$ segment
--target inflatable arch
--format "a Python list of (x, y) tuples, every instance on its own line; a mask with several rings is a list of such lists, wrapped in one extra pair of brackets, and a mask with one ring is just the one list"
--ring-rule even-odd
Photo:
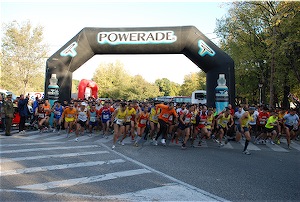
[(83, 100), (84, 98), (88, 99), (88, 97), (98, 98), (98, 86), (95, 81), (84, 79), (83, 79), (79, 82), (78, 87), (78, 99)]
[[(72, 83), (72, 73), (96, 54), (183, 54), (188, 58), (206, 73), (207, 106), (215, 106), (215, 89), (217, 85), (217, 80), (220, 74), (224, 74), (229, 91), (229, 103), (234, 105), (235, 97), (235, 87), (234, 64), (233, 60), (223, 51), (212, 42), (194, 26), (181, 26), (179, 27), (146, 27), (124, 28), (94, 28), (90, 27), (84, 28), (68, 42), (48, 59), (46, 63), (45, 90), (45, 97), (48, 97), (49, 99), (70, 100)], [(50, 83), (50, 79), (52, 75), (56, 75), (58, 82), (59, 89), (52, 89)]]

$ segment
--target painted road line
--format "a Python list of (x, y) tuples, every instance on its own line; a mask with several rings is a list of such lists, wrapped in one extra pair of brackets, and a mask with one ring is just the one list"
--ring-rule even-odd
[(37, 159), (50, 158), (57, 158), (74, 157), (86, 155), (103, 154), (110, 153), (107, 151), (96, 151), (94, 152), (88, 152), (70, 153), (59, 154), (51, 155), (45, 155), (35, 156), (25, 157), (9, 158), (0, 158), (0, 163), (14, 162), (19, 161), (33, 160)]
[(54, 136), (47, 138), (43, 139), (45, 140), (48, 141), (46, 140), (53, 141), (62, 139), (66, 139), (67, 138), (65, 134), (62, 134), (52, 133)]
[(269, 143), (267, 143), (266, 146), (272, 150), (278, 152), (288, 152), (288, 150), (281, 147), (281, 146), (274, 144), (276, 145), (273, 145)]
[(0, 172), (0, 176), (7, 176), (21, 174), (33, 173), (38, 172), (49, 171), (67, 169), (73, 168), (84, 167), (97, 166), (107, 164), (122, 163), (126, 162), (124, 160), (120, 159), (116, 159), (114, 160), (102, 161), (88, 162), (76, 163), (66, 164), (54, 165), (48, 166), (36, 167), (20, 169), (3, 171)]
[[(249, 142), (247, 149), (250, 150), (254, 151), (258, 151), (261, 150), (260, 148), (253, 144), (254, 143)], [(245, 141), (240, 141), (241, 144), (244, 148), (245, 144)]]
[(38, 145), (53, 144), (64, 144), (64, 142), (39, 142), (35, 143), (28, 143), (12, 144), (1, 144), (1, 147), (7, 147), (22, 146), (27, 146)]
[[(290, 147), (295, 149), (299, 151), (300, 151), (300, 145), (294, 141), (291, 140), (291, 142)], [(282, 142), (281, 140), (281, 145), (284, 144), (287, 149), (287, 142), (288, 141), (284, 140)]]
[(41, 151), (56, 150), (71, 149), (88, 148), (92, 148), (99, 147), (99, 145), (89, 145), (85, 146), (75, 146), (63, 147), (59, 147), (43, 148), (38, 148), (24, 149), (14, 150), (0, 151), (0, 154), (11, 153), (28, 152), (37, 151)]
[(37, 133), (37, 134), (30, 136), (25, 136), (23, 137), (22, 135), (22, 139), (27, 139), (31, 140), (39, 138), (43, 138), (48, 136), (52, 134), (48, 133)]
[[(196, 187), (192, 185), (188, 184), (173, 177), (154, 169), (146, 165), (135, 160), (120, 153), (115, 150), (111, 150), (112, 149), (104, 144), (102, 144), (100, 145), (110, 150), (114, 153), (129, 161), (142, 167), (150, 171), (166, 178), (189, 189), (194, 191), (193, 195), (194, 194), (199, 194), (203, 197), (205, 198), (209, 198), (209, 200), (202, 200), (205, 201), (228, 201), (225, 199), (220, 197), (203, 190)], [(201, 201), (199, 197), (199, 200)], [(153, 201), (155, 201), (154, 199)]]
[[(78, 141), (82, 141), (93, 138), (94, 137), (86, 135), (84, 136), (78, 136)], [(67, 141), (75, 141), (76, 135), (73, 140), (73, 138)]]
[(18, 186), (17, 188), (21, 189), (38, 190), (45, 190), (63, 187), (68, 187), (76, 185), (91, 183), (96, 182), (111, 180), (123, 177), (126, 177), (138, 175), (149, 173), (151, 173), (152, 172), (146, 169), (137, 169), (135, 170), (131, 170), (109, 173), (102, 175), (94, 176), (79, 178), (64, 180), (60, 181), (56, 181), (44, 183), (30, 185)]

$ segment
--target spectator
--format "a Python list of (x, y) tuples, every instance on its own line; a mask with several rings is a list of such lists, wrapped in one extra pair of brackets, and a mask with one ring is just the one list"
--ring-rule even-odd
[(6, 124), (5, 129), (6, 127), (5, 134), (6, 136), (10, 136), (11, 135), (10, 131), (11, 131), (12, 122), (14, 115), (14, 109), (12, 99), (12, 95), (7, 95), (7, 100), (5, 101), (3, 106), (4, 106), (5, 121)]
[(28, 110), (27, 103), (28, 105), (29, 96), (27, 95), (25, 99), (23, 94), (21, 94), (18, 102), (18, 110), (20, 115), (19, 132), (21, 134), (25, 134), (25, 122), (28, 115)]

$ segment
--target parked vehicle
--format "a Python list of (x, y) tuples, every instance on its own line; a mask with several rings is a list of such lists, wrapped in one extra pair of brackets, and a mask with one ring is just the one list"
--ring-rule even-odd
[(192, 95), (191, 100), (192, 104), (206, 104), (207, 102), (206, 95), (206, 91), (204, 90), (197, 90), (193, 92)]

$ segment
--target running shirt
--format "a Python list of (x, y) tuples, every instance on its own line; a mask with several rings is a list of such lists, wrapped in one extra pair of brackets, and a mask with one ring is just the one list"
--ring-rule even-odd
[(132, 107), (130, 110), (127, 106), (126, 113), (127, 113), (126, 116), (126, 122), (135, 121), (136, 110)]
[(45, 105), (45, 103), (43, 107), (44, 109), (45, 113), (48, 117), (51, 113), (51, 110), (50, 105)]
[(63, 111), (63, 107), (61, 106), (57, 107), (59, 106), (55, 106), (54, 111), (54, 118), (56, 119), (60, 119), (62, 115)]
[(258, 124), (262, 126), (265, 126), (266, 122), (267, 124), (267, 120), (269, 117), (269, 113), (265, 112), (261, 111), (263, 112), (259, 112), (258, 119)]
[(214, 116), (212, 113), (210, 116), (207, 116), (206, 125), (205, 127), (208, 129), (211, 129), (212, 127)]
[(111, 119), (112, 113), (114, 110), (114, 109), (110, 107), (104, 107), (106, 106), (102, 107), (98, 112), (98, 116), (99, 115), (101, 116), (101, 120), (104, 124), (105, 123)]
[[(174, 108), (170, 109), (169, 110), (169, 106), (162, 104), (157, 104), (156, 107), (156, 109), (160, 109), (159, 108), (161, 109), (160, 115), (159, 113), (158, 119), (160, 119), (167, 123), (169, 122), (169, 119), (171, 115), (176, 116), (174, 117), (178, 117), (178, 116)], [(173, 118), (172, 121), (173, 123)]]
[(249, 122), (254, 119), (253, 118), (249, 113), (250, 112), (244, 112), (248, 114), (247, 115), (245, 118), (241, 119), (241, 127), (244, 127), (242, 128), (247, 127), (249, 126)]
[(267, 121), (267, 122), (265, 126), (265, 128), (271, 129), (275, 127), (271, 124), (274, 124), (278, 119), (277, 115), (276, 117), (272, 116), (270, 116)]
[(190, 112), (192, 113), (191, 122), (192, 124), (196, 124), (196, 121), (197, 111), (193, 111), (195, 112)]
[(83, 121), (84, 122), (88, 120), (88, 114), (87, 113), (88, 109), (86, 108), (83, 110), (80, 109), (78, 112), (78, 120)]
[(37, 115), (39, 119), (41, 119), (45, 118), (45, 114), (46, 116), (44, 108), (38, 108), (37, 111)]
[(146, 127), (147, 122), (149, 118), (149, 114), (147, 113), (140, 113), (140, 115), (138, 119), (138, 127), (141, 128)]
[(197, 127), (201, 128), (204, 128), (207, 121), (207, 114), (205, 113), (200, 113), (199, 116), (200, 117), (199, 126)]
[(230, 119), (231, 119), (231, 115), (229, 114), (226, 118), (224, 112), (220, 117), (218, 121), (218, 124), (224, 128), (226, 128), (228, 123), (229, 123)]
[(68, 107), (68, 108), (65, 109), (62, 115), (63, 117), (68, 118), (75, 118), (77, 113), (77, 110), (74, 108), (72, 108), (72, 109)]
[(122, 111), (121, 111), (119, 107), (116, 117), (116, 123), (119, 125), (123, 125), (125, 121), (127, 112), (126, 110)]
[(284, 117), (283, 117), (285, 121), (285, 125), (292, 126), (296, 125), (296, 124), (298, 125), (299, 120), (299, 116), (297, 114), (293, 115), (292, 116), (289, 112), (289, 114), (284, 115)]
[(94, 111), (90, 110), (90, 117), (89, 121), (94, 123), (95, 122), (97, 121), (97, 111), (96, 110)]
[(154, 123), (158, 123), (158, 119), (159, 111), (156, 110), (155, 106), (154, 106), (150, 109), (150, 113), (149, 117), (150, 121)]

